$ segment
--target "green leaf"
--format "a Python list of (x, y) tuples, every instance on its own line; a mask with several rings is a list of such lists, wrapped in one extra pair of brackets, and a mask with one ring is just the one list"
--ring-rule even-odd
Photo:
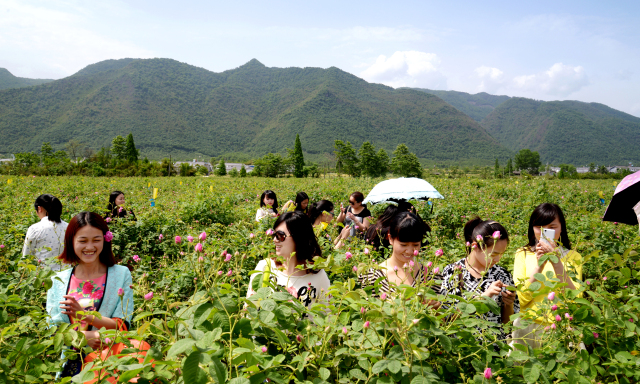
[(429, 384), (430, 382), (426, 377), (419, 375), (415, 377), (414, 377), (411, 382), (410, 384)]
[(387, 368), (391, 373), (395, 374), (399, 372), (402, 368), (400, 361), (396, 360), (389, 360), (389, 362)]
[(571, 368), (568, 373), (567, 376), (568, 380), (570, 384), (575, 384), (577, 383), (579, 379), (579, 375), (576, 369), (575, 368)]
[(326, 368), (323, 367), (318, 370), (321, 379), (326, 381), (329, 379), (330, 375), (330, 371)]
[(136, 377), (144, 368), (145, 367), (141, 367), (133, 369), (122, 372), (118, 378), (118, 382), (122, 383), (125, 382), (125, 383)]
[(244, 377), (237, 377), (229, 381), (229, 384), (251, 384), (250, 380)]
[(452, 343), (450, 339), (447, 335), (442, 335), (442, 334), (437, 336), (440, 342), (440, 343), (445, 351), (450, 352), (452, 347)]
[(276, 307), (277, 305), (275, 301), (270, 299), (265, 299), (260, 302), (260, 306), (263, 310), (268, 311), (273, 311)]
[(545, 276), (544, 275), (540, 273), (535, 273), (537, 274), (534, 274), (535, 279), (536, 279), (541, 282), (545, 282), (547, 280)]
[(227, 373), (226, 368), (221, 362), (219, 359), (213, 359), (211, 364), (210, 367), (210, 373), (213, 378), (216, 379), (218, 384), (224, 384), (226, 381), (227, 377)]
[(142, 319), (151, 315), (154, 313), (146, 311), (136, 316), (133, 320), (133, 322), (136, 322)]
[(540, 375), (540, 371), (539, 366), (531, 362), (527, 362), (524, 366), (524, 370), (523, 375), (525, 379), (527, 382), (532, 383), (536, 383)]
[(201, 356), (201, 352), (193, 352), (185, 359), (183, 367), (183, 378), (185, 383), (196, 384), (206, 384), (208, 381), (208, 376), (204, 370), (199, 366)]
[(353, 369), (349, 371), (349, 372), (351, 376), (352, 377), (358, 380), (366, 381), (367, 379), (367, 377), (361, 370), (357, 369)]
[(95, 376), (94, 372), (86, 370), (85, 370), (74, 376), (71, 380), (72, 382), (80, 384), (93, 380)]
[(187, 351), (191, 351), (192, 348), (196, 341), (192, 339), (181, 339), (172, 345), (167, 354), (167, 358), (171, 358)]
[(376, 362), (372, 368), (372, 373), (376, 374), (380, 374), (382, 372), (387, 368), (388, 364), (388, 360), (381, 360), (377, 362)]
[(534, 291), (534, 292), (539, 290), (542, 286), (540, 282), (536, 281), (529, 285), (529, 290)]

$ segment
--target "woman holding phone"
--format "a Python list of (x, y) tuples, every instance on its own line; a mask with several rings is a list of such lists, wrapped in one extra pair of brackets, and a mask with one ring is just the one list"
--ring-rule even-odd
[[(568, 236), (565, 218), (562, 210), (558, 205), (550, 203), (543, 203), (536, 207), (530, 217), (528, 231), (528, 244), (517, 251), (514, 262), (514, 277), (517, 284), (523, 284), (523, 291), (519, 293), (522, 310), (535, 312), (539, 310), (539, 303), (546, 299), (545, 295), (534, 296), (532, 292), (524, 292), (536, 279), (535, 275), (539, 273), (546, 276), (549, 272), (562, 283), (567, 285), (556, 289), (576, 289), (580, 286), (576, 281), (582, 279), (582, 256), (572, 249)], [(514, 331), (514, 342), (529, 345), (533, 348), (539, 348), (541, 336), (544, 328), (549, 322), (549, 316), (538, 314), (533, 325)], [(548, 254), (553, 254), (557, 259), (556, 261), (549, 259), (539, 266), (539, 260)], [(576, 280), (572, 280), (569, 274), (572, 269), (575, 273)], [(520, 318), (515, 321), (516, 326), (520, 324)], [(545, 282), (539, 281), (543, 287)]]

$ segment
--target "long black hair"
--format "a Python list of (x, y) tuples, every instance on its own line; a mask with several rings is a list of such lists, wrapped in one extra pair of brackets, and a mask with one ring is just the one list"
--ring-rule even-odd
[(107, 209), (109, 213), (113, 216), (118, 216), (117, 207), (118, 209), (118, 207), (115, 202), (119, 195), (124, 195), (124, 192), (117, 190), (110, 193), (108, 206)]
[(278, 203), (276, 193), (271, 190), (266, 190), (261, 194), (260, 199), (260, 207), (264, 207), (265, 206), (264, 199), (266, 197), (270, 198), (274, 200), (274, 203), (272, 207), (274, 213), (277, 213)]
[(34, 205), (36, 212), (38, 207), (41, 207), (47, 211), (47, 216), (49, 221), (57, 223), (61, 222), (62, 205), (59, 199), (52, 195), (48, 194), (42, 194), (36, 198)]
[[(496, 239), (493, 238), (493, 234), (497, 231), (500, 233), (499, 240), (505, 240), (509, 243), (509, 236), (507, 230), (498, 222), (490, 220), (484, 221), (480, 217), (476, 216), (465, 224), (464, 231), (464, 238), (467, 243), (472, 244), (474, 241), (478, 243), (477, 237), (481, 236), (485, 248), (492, 247), (495, 243)], [(471, 253), (471, 247), (467, 246), (467, 254)], [(479, 248), (480, 244), (478, 244)]]
[(549, 224), (558, 218), (561, 226), (560, 240), (564, 249), (571, 250), (571, 244), (568, 236), (565, 217), (561, 208), (557, 204), (549, 203), (542, 203), (535, 208), (530, 217), (528, 231), (528, 247), (534, 249), (537, 243), (537, 240), (535, 236), (534, 227), (541, 227)]
[(394, 239), (397, 239), (402, 242), (420, 242), (422, 243), (428, 231), (428, 227), (422, 219), (414, 213), (406, 211), (402, 211), (393, 217), (389, 229), (389, 236)]
[(309, 207), (307, 204), (307, 208), (303, 209), (301, 207), (301, 202), (305, 200), (309, 200), (309, 199), (308, 195), (304, 192), (298, 192), (295, 199), (295, 203), (296, 207), (295, 210), (302, 211), (305, 213), (308, 213)]
[(374, 249), (378, 250), (381, 246), (385, 248), (389, 246), (389, 241), (387, 237), (392, 219), (398, 214), (399, 210), (398, 206), (390, 203), (385, 209), (381, 215), (379, 216), (374, 225), (371, 225), (367, 230), (365, 237), (365, 241), (373, 246)]
[(307, 270), (310, 272), (314, 256), (322, 256), (322, 250), (318, 243), (312, 224), (308, 216), (301, 212), (297, 211), (283, 213), (278, 217), (273, 226), (274, 231), (283, 222), (286, 226), (295, 244), (295, 253), (298, 264), (303, 264), (307, 266)]
[(308, 215), (312, 224), (316, 222), (314, 221), (324, 212), (332, 212), (334, 209), (334, 205), (331, 201), (327, 200), (321, 200), (309, 205)]

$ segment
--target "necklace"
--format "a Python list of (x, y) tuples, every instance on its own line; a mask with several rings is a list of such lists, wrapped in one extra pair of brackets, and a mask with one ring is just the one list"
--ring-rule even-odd
[(470, 262), (468, 256), (465, 260), (465, 265), (469, 268), (470, 268), (478, 274), (481, 275), (483, 274), (476, 269), (473, 266)]

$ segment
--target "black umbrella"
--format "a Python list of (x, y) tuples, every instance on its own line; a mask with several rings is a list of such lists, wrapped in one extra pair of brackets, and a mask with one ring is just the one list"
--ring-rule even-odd
[(638, 225), (638, 219), (634, 210), (633, 207), (640, 202), (640, 171), (639, 171), (625, 177), (618, 185), (614, 193), (614, 195), (607, 209), (603, 218), (604, 221), (616, 222), (634, 225)]

